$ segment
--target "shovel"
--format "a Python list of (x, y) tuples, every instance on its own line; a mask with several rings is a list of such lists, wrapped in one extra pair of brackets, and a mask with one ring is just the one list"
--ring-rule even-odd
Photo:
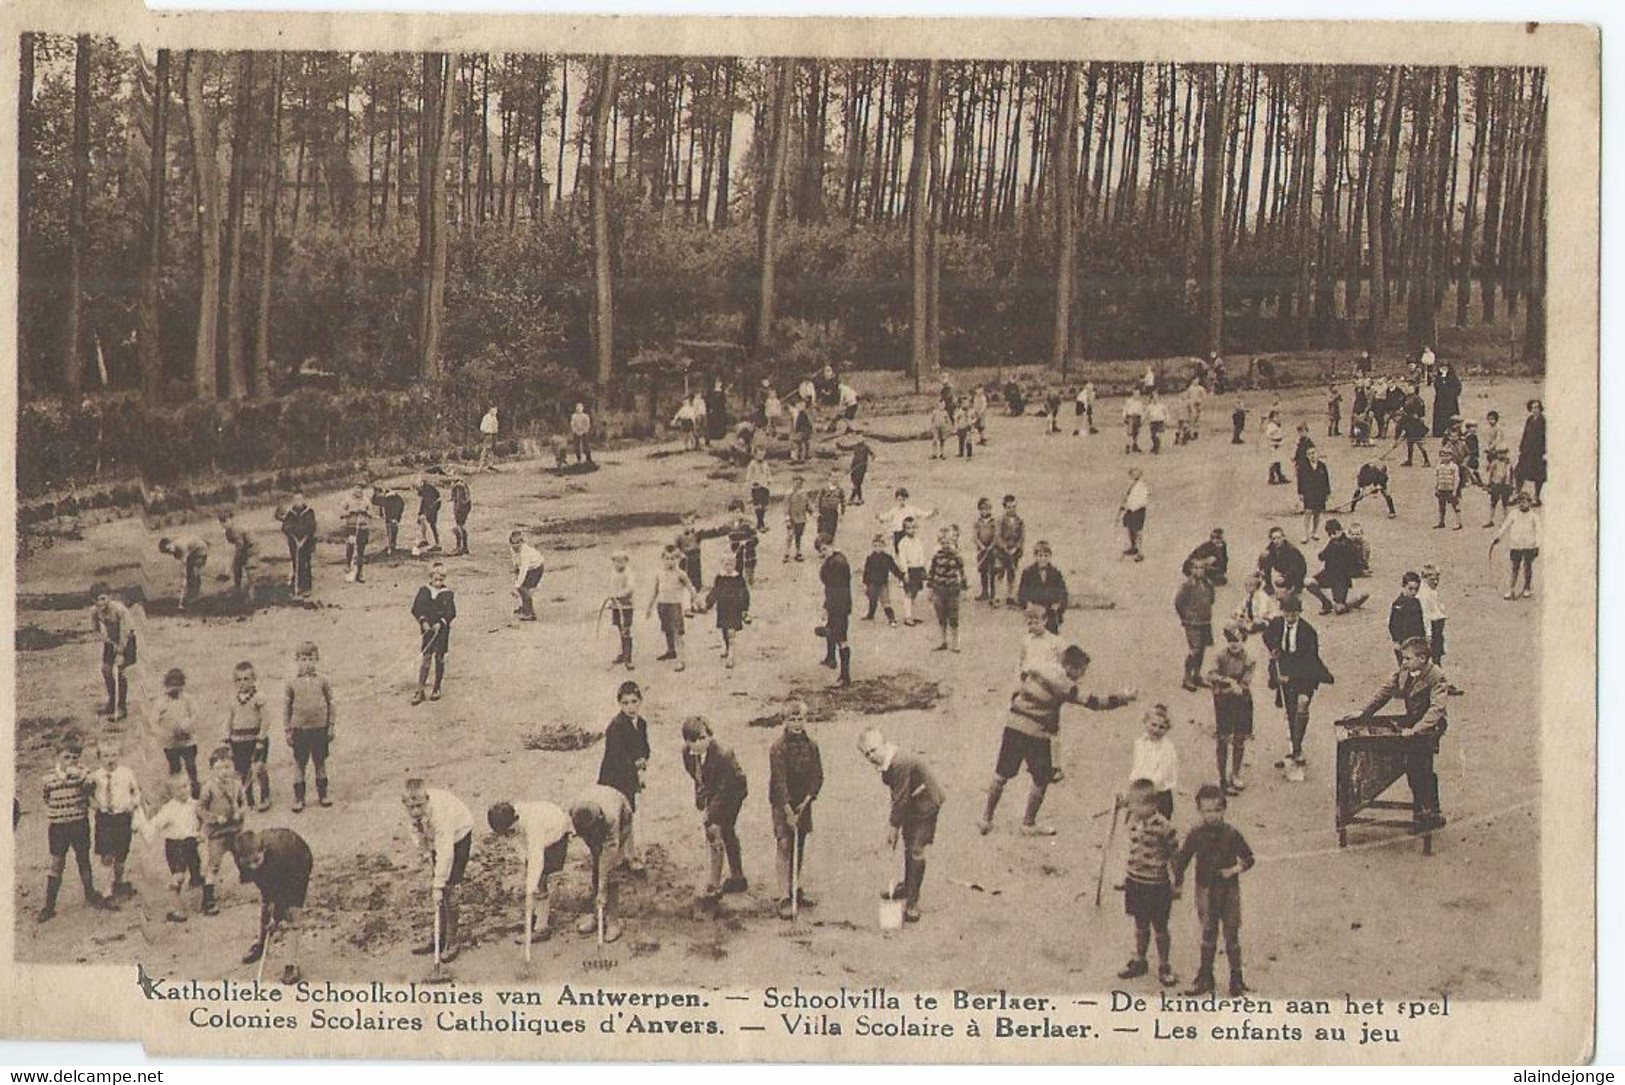
[(534, 912), (534, 894), (527, 891), (525, 896), (524, 939), (524, 961), (528, 966), (532, 961), (533, 922)]
[(791, 860), (791, 912), (790, 925), (779, 932), (780, 937), (791, 938), (803, 937), (806, 932), (800, 920), (800, 888), (802, 832), (799, 811), (793, 836)]
[(442, 907), (439, 900), (434, 900), (433, 904), (434, 912), (434, 934), (433, 938), (434, 958), (431, 974), (422, 981), (426, 984), (443, 984), (451, 982), (451, 976), (444, 971), (442, 960)]
[(604, 907), (603, 901), (596, 903), (596, 955), (588, 958), (582, 966), (588, 971), (612, 971), (618, 964), (617, 959), (608, 955), (606, 951)]

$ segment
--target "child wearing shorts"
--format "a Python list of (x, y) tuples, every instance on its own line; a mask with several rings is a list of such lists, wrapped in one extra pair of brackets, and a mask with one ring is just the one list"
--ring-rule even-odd
[(94, 852), (104, 866), (109, 868), (111, 886), (109, 895), (115, 899), (135, 896), (135, 887), (125, 879), (125, 869), (132, 840), (134, 814), (141, 806), (141, 794), (134, 771), (122, 761), (120, 745), (116, 736), (105, 736), (98, 743), (99, 766), (90, 776), (92, 786), (91, 807), (94, 817)]
[(37, 918), (42, 924), (53, 917), (64, 873), (67, 853), (73, 851), (87, 904), (95, 908), (112, 907), (95, 889), (91, 860), (91, 829), (89, 816), (94, 783), (81, 767), (82, 743), (77, 734), (71, 732), (59, 742), (55, 765), (44, 777), (42, 791), (48, 818), (48, 842), (51, 864), (47, 880), (45, 903)]
[(1538, 556), (1542, 529), (1540, 515), (1533, 510), (1533, 499), (1529, 493), (1519, 493), (1514, 500), (1514, 509), (1508, 513), (1490, 543), (1489, 552), (1492, 557), (1495, 546), (1504, 540), (1509, 545), (1511, 565), (1511, 578), (1504, 599), (1511, 600), (1518, 596), (1517, 581), (1521, 570), (1523, 574), (1522, 597), (1527, 598), (1532, 595), (1533, 564)]
[(271, 807), (268, 771), (269, 732), (266, 714), (267, 700), (257, 688), (257, 675), (251, 662), (243, 661), (235, 665), (233, 677), (235, 694), (229, 711), (225, 737), (244, 802), (249, 806), (255, 806), (256, 784), (258, 794), (257, 809), (263, 812)]
[(1158, 808), (1156, 784), (1144, 779), (1136, 779), (1130, 784), (1126, 798), (1129, 844), (1125, 883), (1125, 912), (1135, 920), (1135, 953), (1117, 976), (1122, 980), (1132, 979), (1148, 974), (1147, 952), (1154, 934), (1159, 963), (1158, 978), (1163, 987), (1171, 987), (1178, 982), (1171, 963), (1171, 939), (1167, 925), (1173, 897), (1171, 870), (1178, 839), (1177, 831)]
[(693, 609), (695, 590), (689, 578), (680, 566), (682, 556), (676, 545), (666, 545), (661, 554), (661, 568), (656, 575), (653, 589), (646, 612), (646, 617), (657, 612), (662, 633), (666, 639), (667, 651), (656, 657), (660, 661), (675, 661), (674, 670), (681, 671), (685, 669), (682, 651), (684, 631), (684, 611)]
[(633, 627), (636, 581), (630, 566), (630, 556), (625, 550), (618, 550), (611, 555), (612, 568), (609, 589), (605, 604), (610, 611), (612, 622), (619, 635), (620, 652), (609, 666), (624, 665), (627, 670), (634, 670), (633, 655)]
[(939, 548), (933, 556), (929, 569), (928, 580), (932, 590), (933, 602), (941, 634), (941, 641), (935, 650), (960, 652), (959, 637), (960, 601), (962, 593), (968, 586), (963, 560), (957, 552), (951, 528), (945, 527), (938, 531)]
[(228, 854), (234, 855), (236, 837), (243, 826), (243, 807), (240, 800), (240, 792), (229, 747), (222, 746), (215, 749), (209, 757), (210, 780), (204, 785), (199, 799), (198, 810), (205, 830), (203, 864), (204, 879), (202, 909), (204, 915), (213, 916), (219, 914), (216, 896), (221, 863)]
[(141, 822), (140, 829), (145, 839), (159, 838), (163, 841), (166, 863), (170, 874), (171, 906), (166, 916), (167, 922), (184, 923), (188, 919), (183, 894), (189, 884), (199, 886), (203, 884), (199, 846), (201, 827), (198, 800), (193, 797), (185, 777), (177, 773), (170, 777), (167, 789), (167, 800), (152, 817)]
[(1248, 631), (1238, 623), (1231, 622), (1223, 630), (1225, 645), (1216, 655), (1206, 678), (1213, 696), (1216, 742), (1215, 751), (1220, 787), (1225, 795), (1239, 794), (1245, 787), (1242, 775), (1245, 745), (1253, 730), (1253, 705), (1250, 685), (1256, 665), (1244, 647)]

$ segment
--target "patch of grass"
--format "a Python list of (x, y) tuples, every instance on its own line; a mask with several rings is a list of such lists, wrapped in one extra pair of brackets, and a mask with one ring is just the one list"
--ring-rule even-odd
[(644, 510), (638, 511), (595, 514), (578, 517), (549, 520), (532, 526), (531, 530), (543, 535), (593, 535), (616, 534), (644, 528), (678, 526), (682, 521), (682, 514), (674, 510)]
[(559, 751), (573, 751), (587, 748), (603, 740), (602, 732), (588, 730), (574, 724), (566, 723), (546, 727), (523, 735), (522, 744), (526, 750)]
[(67, 644), (86, 641), (93, 635), (89, 629), (74, 629), (62, 631), (50, 630), (31, 624), (17, 628), (15, 635), (15, 646), (17, 651), (48, 651)]
[(827, 721), (842, 713), (873, 715), (930, 709), (940, 702), (944, 694), (939, 683), (908, 671), (888, 675), (859, 679), (846, 688), (829, 685), (794, 685), (784, 697), (774, 700), (772, 711), (748, 720), (748, 726), (769, 728), (781, 726), (789, 714), (804, 705), (807, 719), (812, 722)]

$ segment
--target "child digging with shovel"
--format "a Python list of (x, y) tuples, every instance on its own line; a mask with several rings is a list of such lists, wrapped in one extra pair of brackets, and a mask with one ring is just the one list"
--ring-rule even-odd
[(456, 887), (463, 881), (471, 852), (473, 824), (472, 814), (464, 803), (446, 790), (427, 787), (421, 778), (406, 780), (403, 802), (431, 866), (431, 883), (435, 918), (432, 939), (412, 949), (414, 955), (436, 957), (433, 978), (441, 978), (440, 965), (454, 961), (458, 954), (458, 912), (455, 895)]
[(599, 928), (602, 943), (612, 943), (621, 937), (621, 927), (608, 915), (613, 901), (611, 877), (619, 862), (622, 849), (631, 836), (634, 812), (625, 795), (613, 787), (597, 783), (588, 787), (570, 805), (568, 813), (572, 831), (587, 846), (592, 862), (592, 883), (593, 911), (577, 920), (576, 929), (579, 934), (591, 934)]
[(783, 731), (770, 747), (769, 804), (777, 851), (777, 872), (781, 890), (777, 913), (781, 919), (794, 920), (800, 908), (813, 904), (802, 889), (805, 878), (805, 841), (812, 828), (811, 808), (823, 786), (823, 771), (819, 746), (807, 732), (804, 706), (799, 706), (786, 718)]

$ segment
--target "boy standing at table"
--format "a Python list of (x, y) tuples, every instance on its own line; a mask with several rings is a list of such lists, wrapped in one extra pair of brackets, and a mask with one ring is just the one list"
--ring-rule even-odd
[(1383, 684), (1360, 713), (1360, 720), (1373, 721), (1378, 710), (1394, 699), (1400, 701), (1405, 709), (1401, 715), (1383, 718), (1413, 738), (1406, 752), (1406, 772), (1412, 798), (1415, 825), (1419, 832), (1443, 827), (1446, 822), (1440, 811), (1437, 777), (1433, 770), (1439, 740), (1447, 730), (1446, 707), (1449, 684), (1442, 671), (1429, 657), (1429, 644), (1421, 637), (1409, 639), (1402, 647), (1400, 666)]

